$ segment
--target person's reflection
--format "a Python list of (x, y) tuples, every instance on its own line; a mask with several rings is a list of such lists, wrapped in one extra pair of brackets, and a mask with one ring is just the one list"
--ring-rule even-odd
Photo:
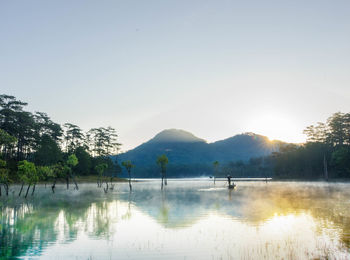
[(232, 200), (232, 189), (229, 189), (229, 200)]

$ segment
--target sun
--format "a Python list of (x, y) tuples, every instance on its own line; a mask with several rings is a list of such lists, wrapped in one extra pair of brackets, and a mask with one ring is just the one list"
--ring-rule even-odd
[(303, 133), (303, 129), (300, 123), (296, 120), (286, 115), (279, 114), (275, 113), (265, 113), (255, 117), (249, 122), (248, 127), (249, 131), (259, 134), (267, 136), (271, 140), (279, 140), (287, 142), (296, 143), (300, 143), (305, 142), (305, 137)]

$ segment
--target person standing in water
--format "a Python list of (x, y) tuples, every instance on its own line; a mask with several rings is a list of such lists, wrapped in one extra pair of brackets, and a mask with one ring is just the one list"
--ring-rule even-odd
[(232, 176), (228, 175), (227, 174), (228, 184), (229, 184), (228, 188), (230, 189), (234, 188), (235, 185), (233, 181), (231, 186), (231, 180)]

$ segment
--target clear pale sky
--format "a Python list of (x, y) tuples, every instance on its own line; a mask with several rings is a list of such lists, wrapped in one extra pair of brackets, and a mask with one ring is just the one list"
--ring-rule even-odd
[(28, 110), (46, 112), (57, 123), (71, 122), (87, 130), (92, 127), (111, 126), (117, 129), (125, 151), (147, 140), (163, 129), (179, 127), (211, 142), (249, 131), (265, 135), (270, 138), (293, 142), (301, 142), (306, 139), (302, 132), (306, 126), (322, 121), (336, 111), (350, 112), (350, 1), (323, 0), (283, 1), (244, 1), (140, 0), (110, 1), (94, 0), (27, 1), (1, 0), (0, 8), (0, 92), (13, 95), (30, 103)]

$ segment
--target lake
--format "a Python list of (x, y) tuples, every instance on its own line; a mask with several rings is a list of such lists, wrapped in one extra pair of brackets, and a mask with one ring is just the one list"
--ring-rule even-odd
[(0, 259), (5, 257), (52, 259), (287, 259), (350, 259), (350, 183), (287, 182), (259, 182), (249, 181), (237, 182), (237, 187), (233, 190), (228, 190), (224, 181), (213, 182), (205, 179), (191, 180), (168, 180), (168, 186), (162, 191), (160, 187), (160, 180), (141, 181), (133, 183), (133, 192), (129, 192), (128, 183), (117, 183), (113, 189), (106, 193), (95, 184), (80, 184), (79, 190), (73, 190), (72, 185), (68, 191), (64, 184), (57, 185), (55, 194), (43, 185), (38, 186), (35, 194), (27, 199), (17, 197), (19, 186), (12, 186), (9, 197), (0, 197)]

